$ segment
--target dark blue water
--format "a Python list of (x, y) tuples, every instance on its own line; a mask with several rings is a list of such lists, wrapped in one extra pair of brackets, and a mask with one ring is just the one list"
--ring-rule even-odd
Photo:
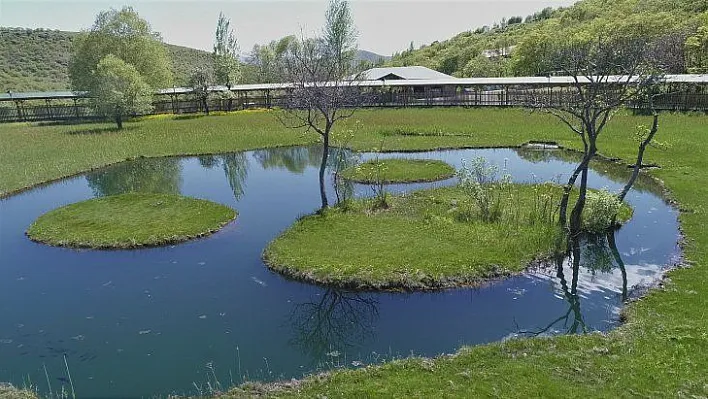
[[(677, 255), (677, 213), (665, 204), (650, 184), (641, 185), (627, 197), (635, 209), (634, 218), (616, 233), (617, 247), (626, 266), (623, 274), (616, 263), (594, 267), (589, 254), (581, 267), (578, 286), (570, 294), (552, 268), (474, 288), (433, 293), (399, 294), (346, 293), (289, 281), (267, 270), (260, 258), (264, 246), (301, 215), (313, 212), (319, 205), (317, 166), (320, 154), (317, 148), (290, 148), (219, 156), (139, 160), (46, 186), (0, 201), (0, 380), (20, 385), (30, 383), (46, 393), (45, 367), (55, 393), (67, 380), (65, 356), (78, 396), (126, 397), (170, 393), (193, 393), (248, 380), (268, 380), (297, 377), (317, 370), (370, 363), (412, 354), (430, 356), (454, 351), (462, 345), (486, 343), (526, 333), (562, 333), (610, 329), (617, 324), (623, 297), (655, 281)], [(175, 246), (133, 251), (97, 251), (56, 248), (33, 243), (23, 233), (37, 216), (57, 207), (101, 195), (115, 194), (131, 190), (177, 192), (226, 204), (240, 211), (237, 221), (211, 237)], [(572, 158), (551, 153), (519, 153), (513, 150), (463, 150), (417, 154), (386, 154), (381, 157), (437, 158), (458, 166), (461, 160), (482, 156), (508, 169), (518, 181), (544, 181), (567, 175), (573, 168)], [(590, 179), (592, 187), (620, 189), (627, 171), (598, 164)], [(435, 186), (430, 184), (391, 186), (393, 192)], [(371, 193), (368, 186), (355, 186), (357, 196)], [(569, 280), (574, 270), (566, 264), (564, 277)]]

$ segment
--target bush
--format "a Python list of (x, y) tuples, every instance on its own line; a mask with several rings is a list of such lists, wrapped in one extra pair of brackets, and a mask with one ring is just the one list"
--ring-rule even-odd
[(583, 229), (589, 232), (598, 233), (605, 231), (613, 225), (616, 217), (622, 205), (617, 196), (605, 189), (598, 191), (588, 191), (586, 202), (583, 212)]
[(488, 164), (486, 158), (480, 157), (472, 160), (470, 164), (464, 163), (458, 174), (460, 185), (478, 206), (480, 218), (485, 222), (491, 223), (499, 221), (504, 212), (506, 188), (510, 187), (511, 183), (511, 176), (505, 172), (501, 179), (497, 179), (498, 167), (495, 165)]

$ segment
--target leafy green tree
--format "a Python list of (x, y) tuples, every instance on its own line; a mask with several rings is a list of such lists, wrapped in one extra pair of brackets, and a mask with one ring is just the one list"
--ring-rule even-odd
[(500, 63), (489, 59), (483, 55), (479, 55), (468, 62), (463, 69), (463, 76), (468, 77), (499, 77), (503, 75), (502, 67)]
[(171, 82), (170, 64), (167, 52), (158, 33), (152, 31), (148, 22), (140, 17), (132, 8), (125, 6), (120, 11), (113, 9), (99, 13), (91, 29), (78, 35), (73, 45), (73, 52), (70, 60), (69, 71), (73, 89), (79, 91), (89, 90), (96, 87), (96, 76), (95, 71), (98, 63), (110, 54), (128, 64), (132, 65), (145, 82), (153, 89), (166, 88)]
[(139, 114), (146, 113), (152, 110), (152, 90), (145, 82), (134, 66), (126, 63), (110, 53), (98, 63), (93, 78), (94, 86), (89, 88), (90, 97), (99, 114), (114, 119), (119, 129), (122, 129), (122, 122), (125, 116), (132, 114)]
[(287, 36), (278, 40), (272, 41), (265, 45), (254, 45), (253, 49), (250, 55), (249, 65), (252, 69), (253, 76), (249, 77), (248, 81), (254, 83), (277, 83), (284, 82), (287, 78), (285, 70), (285, 57), (290, 47), (297, 41), (295, 36)]
[(241, 76), (240, 65), (238, 58), (239, 50), (237, 40), (233, 30), (230, 26), (230, 21), (220, 12), (216, 30), (214, 46), (213, 50), (215, 83), (224, 85), (229, 89), (239, 82)]
[(208, 103), (209, 93), (209, 89), (214, 80), (212, 71), (207, 67), (201, 66), (195, 68), (191, 74), (189, 83), (195, 98), (202, 105), (206, 115), (209, 115), (209, 107)]
[(325, 15), (326, 21), (323, 33), (322, 38), (326, 44), (326, 49), (329, 53), (329, 57), (337, 69), (335, 73), (341, 78), (350, 73), (357, 50), (357, 41), (358, 33), (354, 25), (353, 19), (349, 5), (348, 0), (331, 0), (329, 7)]
[(685, 45), (688, 64), (688, 71), (691, 73), (708, 73), (708, 25), (697, 28), (696, 34), (689, 37), (686, 41)]

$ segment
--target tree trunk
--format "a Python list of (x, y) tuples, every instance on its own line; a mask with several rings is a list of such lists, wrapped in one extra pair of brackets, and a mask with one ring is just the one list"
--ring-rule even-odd
[(582, 170), (581, 175), (581, 179), (578, 198), (570, 216), (570, 233), (572, 238), (578, 237), (581, 231), (582, 213), (584, 209), (586, 201), (587, 193), (588, 171), (588, 166), (586, 165)]
[(115, 117), (115, 121), (117, 125), (118, 129), (122, 129), (123, 127), (122, 119), (122, 115), (120, 114), (116, 114)]
[(206, 115), (209, 115), (209, 108), (207, 98), (202, 99)]
[(651, 130), (647, 136), (640, 144), (635, 165), (634, 164), (632, 175), (620, 194), (618, 196), (619, 201), (623, 201), (631, 188), (634, 184), (638, 176), (642, 166), (643, 162), (643, 157), (646, 149), (653, 139), (658, 130), (658, 121), (659, 115), (655, 111), (653, 114), (653, 122)]
[(565, 229), (567, 222), (567, 210), (569, 199), (570, 194), (575, 183), (582, 170), (589, 165), (591, 158), (587, 153), (579, 165), (578, 165), (569, 179), (564, 189), (563, 195), (561, 200), (559, 212), (559, 225)]
[[(572, 237), (577, 237), (580, 233), (581, 229), (582, 213), (584, 209), (586, 201), (589, 169), (589, 161), (595, 156), (597, 149), (595, 141), (596, 139), (596, 135), (589, 135), (590, 139), (590, 143), (586, 153), (584, 161), (581, 170), (581, 179), (578, 198), (571, 214), (570, 227), (570, 232)], [(588, 131), (594, 131), (594, 129), (590, 129)]]
[(622, 302), (626, 301), (628, 297), (628, 285), (626, 268), (624, 262), (618, 249), (616, 245), (615, 234), (615, 230), (611, 230), (607, 232), (607, 237), (608, 245), (619, 268), (621, 272), (622, 278)]
[(323, 135), (323, 153), (319, 173), (319, 181), (321, 200), (321, 208), (322, 210), (328, 207), (328, 201), (326, 192), (325, 179), (325, 175), (328, 158), (329, 150), (329, 127)]

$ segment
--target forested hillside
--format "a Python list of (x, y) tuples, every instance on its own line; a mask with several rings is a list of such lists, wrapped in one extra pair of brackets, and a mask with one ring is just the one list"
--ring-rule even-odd
[(703, 72), (708, 66), (708, 0), (584, 0), (568, 8), (554, 9), (548, 8), (529, 16), (511, 16), (491, 26), (475, 27), (448, 40), (425, 45), (417, 49), (413, 48), (395, 55), (389, 64), (394, 66), (421, 65), (459, 77), (529, 75), (535, 75), (547, 73), (534, 57), (534, 52), (538, 51), (540, 43), (554, 38), (564, 40), (571, 36), (586, 35), (598, 35), (625, 34), (632, 29), (636, 34), (663, 38), (667, 45), (683, 48), (686, 53), (684, 71)]
[[(10, 90), (15, 92), (65, 90), (70, 88), (68, 69), (72, 40), (78, 33), (52, 30), (11, 28), (0, 28), (0, 93)], [(185, 85), (190, 72), (198, 65), (212, 65), (211, 53), (191, 48), (165, 44), (170, 56), (175, 85)]]
[[(66, 90), (70, 88), (68, 70), (72, 41), (78, 33), (62, 31), (38, 29), (4, 28), (0, 27), (0, 92), (12, 91), (16, 92)], [(212, 53), (187, 47), (166, 44), (174, 77), (174, 84), (186, 87), (189, 75), (197, 65), (206, 65), (209, 69), (213, 64)], [(373, 65), (380, 60), (386, 60), (390, 58), (359, 49), (355, 58), (357, 62), (365, 62)], [(256, 70), (259, 66), (243, 65), (243, 83), (254, 83), (262, 81)], [(260, 48), (266, 50), (269, 46), (255, 46), (256, 50)], [(275, 82), (282, 77), (275, 76), (270, 79)]]

